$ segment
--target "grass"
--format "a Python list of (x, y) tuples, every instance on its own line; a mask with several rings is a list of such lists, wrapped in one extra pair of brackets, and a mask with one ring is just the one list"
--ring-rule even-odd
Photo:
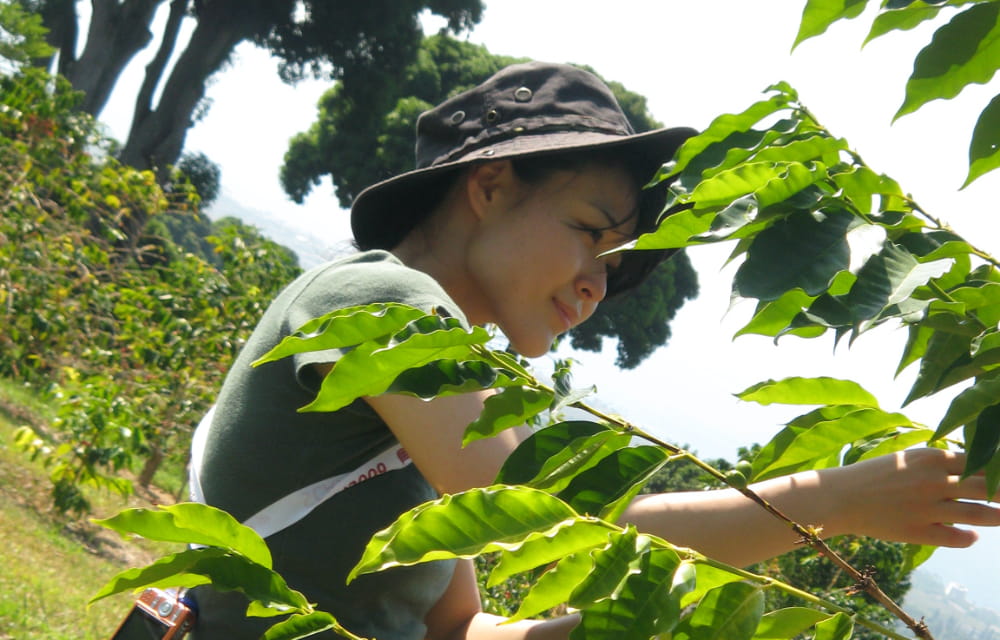
[[(85, 520), (61, 515), (51, 510), (50, 485), (45, 469), (12, 447), (13, 431), (21, 425), (47, 421), (53, 412), (29, 392), (8, 381), (0, 380), (0, 541), (0, 640), (107, 640), (131, 605), (131, 598), (124, 595), (105, 599), (88, 608), (87, 602), (115, 574), (129, 567), (144, 565), (160, 555), (178, 550), (176, 546), (122, 541), (117, 535)], [(107, 517), (127, 506), (149, 506), (150, 500), (134, 495), (126, 501), (121, 497), (92, 492), (87, 494), (96, 517)]]

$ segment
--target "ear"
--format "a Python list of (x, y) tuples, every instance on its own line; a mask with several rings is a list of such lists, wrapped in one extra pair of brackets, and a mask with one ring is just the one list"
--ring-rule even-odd
[(467, 199), (473, 213), (480, 219), (487, 217), (493, 212), (507, 208), (517, 197), (517, 193), (520, 183), (514, 174), (512, 166), (509, 160), (499, 160), (475, 165), (467, 172), (465, 185)]

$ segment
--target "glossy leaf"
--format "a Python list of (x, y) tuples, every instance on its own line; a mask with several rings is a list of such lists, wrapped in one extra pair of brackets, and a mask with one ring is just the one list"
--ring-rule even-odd
[(226, 512), (208, 505), (187, 502), (166, 506), (161, 506), (154, 510), (144, 509), (126, 509), (107, 519), (92, 519), (94, 523), (116, 531), (125, 536), (130, 534), (157, 541), (213, 546), (234, 551), (245, 556), (250, 560), (267, 568), (271, 567), (271, 554), (264, 540), (252, 529), (241, 524)]
[(526, 386), (511, 386), (503, 389), (498, 393), (490, 396), (485, 400), (483, 411), (467, 428), (463, 440), (463, 447), (478, 439), (491, 437), (506, 429), (526, 424), (529, 419), (539, 414), (550, 406), (553, 398), (551, 394), (545, 391)]
[(90, 601), (93, 602), (114, 594), (150, 587), (190, 587), (211, 583), (214, 589), (222, 591), (240, 591), (253, 601), (258, 601), (268, 607), (289, 607), (299, 610), (308, 610), (310, 605), (302, 594), (289, 588), (281, 576), (273, 571), (242, 556), (216, 547), (206, 547), (168, 555), (145, 567), (126, 570), (113, 577)]
[(365, 640), (350, 632), (339, 624), (331, 614), (325, 612), (317, 611), (311, 613), (291, 616), (287, 619), (272, 626), (262, 635), (262, 640), (296, 640), (310, 636), (326, 630), (331, 630), (340, 636), (354, 640)]
[(969, 151), (969, 171), (965, 181), (962, 186), (963, 189), (980, 176), (1000, 166), (1000, 95), (996, 95), (990, 102), (980, 115), (974, 128)]
[(862, 408), (832, 420), (818, 422), (809, 429), (801, 430), (789, 427), (781, 431), (761, 452), (754, 460), (754, 482), (794, 471), (809, 468), (815, 460), (836, 456), (847, 444), (897, 427), (911, 424), (908, 418), (899, 413), (888, 413), (876, 408)]
[(743, 580), (743, 576), (713, 565), (697, 562), (694, 566), (696, 576), (693, 588), (682, 597), (681, 602), (682, 608), (686, 608), (699, 601), (709, 592), (725, 585)]
[(829, 619), (831, 615), (818, 610), (802, 607), (790, 607), (766, 613), (762, 618), (753, 636), (753, 640), (784, 640), (793, 638), (803, 633), (819, 622)]
[[(498, 477), (498, 481), (510, 484), (525, 484), (552, 492), (560, 491), (578, 474), (594, 466), (611, 453), (628, 445), (632, 436), (604, 428), (595, 423), (581, 422), (569, 422), (558, 424), (535, 433), (519, 445), (504, 464)], [(576, 435), (566, 444), (562, 444), (567, 436)]]
[(474, 360), (439, 359), (424, 365), (406, 370), (396, 377), (385, 392), (392, 393), (404, 393), (427, 399), (488, 389), (527, 384), (528, 380), (510, 371), (496, 368), (486, 362)]
[(702, 236), (712, 228), (713, 216), (691, 210), (685, 210), (671, 215), (662, 221), (654, 232), (643, 234), (635, 241), (635, 249), (657, 249), (682, 248), (698, 243), (690, 239)]
[(800, 288), (810, 295), (817, 295), (825, 291), (838, 273), (847, 269), (850, 264), (850, 249), (846, 239), (846, 233), (860, 222), (854, 216), (841, 212), (834, 212), (818, 221), (808, 214), (795, 215), (775, 224), (759, 234), (750, 245), (747, 259), (738, 269), (734, 282), (734, 295), (773, 301), (789, 290)]
[(797, 377), (791, 377), (778, 381), (770, 380), (756, 384), (735, 395), (742, 400), (755, 402), (764, 406), (774, 403), (796, 405), (857, 405), (871, 407), (878, 407), (877, 399), (857, 382), (826, 377), (811, 378)]
[(969, 388), (958, 394), (951, 403), (935, 432), (935, 439), (944, 437), (960, 426), (970, 423), (983, 411), (987, 408), (995, 405), (1000, 397), (1000, 377), (994, 376), (993, 378), (983, 379), (977, 381)]
[(620, 512), (650, 478), (667, 462), (668, 454), (663, 448), (652, 446), (625, 447), (612, 452), (591, 468), (575, 476), (566, 488), (559, 493), (559, 497), (564, 500), (578, 513), (594, 515), (610, 521), (616, 520)]
[(950, 259), (940, 260), (921, 264), (907, 251), (888, 242), (882, 249), (880, 253), (870, 258), (857, 273), (857, 280), (846, 297), (845, 303), (850, 309), (854, 320), (867, 320), (876, 317), (889, 307), (906, 301), (917, 287), (925, 285), (929, 281), (946, 273), (953, 263)]
[(793, 45), (793, 49), (807, 39), (820, 35), (825, 32), (830, 25), (841, 19), (852, 19), (861, 14), (865, 7), (867, 0), (808, 0), (802, 14), (799, 30)]
[(395, 303), (380, 303), (339, 309), (305, 323), (293, 334), (283, 339), (278, 345), (254, 362), (254, 366), (280, 359), (297, 353), (349, 347), (395, 333), (412, 321), (423, 316), (427, 313), (411, 306)]
[(902, 31), (911, 30), (920, 24), (937, 16), (941, 7), (929, 5), (923, 2), (915, 2), (909, 6), (880, 13), (874, 20), (868, 35), (865, 40), (865, 44), (878, 37), (895, 30)]
[(683, 565), (675, 552), (667, 549), (653, 549), (639, 557), (635, 572), (628, 575), (615, 596), (601, 601), (583, 611), (581, 623), (570, 633), (571, 640), (645, 640), (657, 634), (668, 633), (676, 626), (680, 613), (680, 599), (693, 583), (687, 579), (690, 567)]
[(848, 640), (852, 636), (854, 628), (854, 619), (843, 613), (835, 613), (830, 619), (820, 622), (816, 626), (816, 633), (813, 640)]
[(743, 582), (733, 582), (714, 589), (706, 594), (693, 613), (676, 628), (673, 640), (747, 640), (751, 639), (763, 615), (764, 605), (764, 593), (759, 587)]
[(816, 298), (799, 289), (794, 289), (786, 292), (775, 300), (760, 302), (752, 319), (734, 335), (756, 334), (768, 336), (776, 336), (782, 333), (790, 324), (795, 317)]
[(929, 441), (933, 438), (934, 434), (933, 430), (920, 428), (903, 431), (879, 440), (877, 444), (860, 453), (854, 461), (861, 461), (901, 451)]
[(638, 571), (636, 561), (641, 554), (648, 553), (650, 542), (648, 537), (639, 535), (633, 526), (629, 526), (624, 531), (610, 533), (608, 545), (593, 550), (590, 555), (593, 560), (593, 568), (575, 588), (567, 601), (569, 605), (575, 608), (583, 609), (603, 600), (617, 595), (619, 588), (627, 576)]
[(589, 551), (580, 551), (563, 557), (558, 562), (556, 566), (541, 575), (523, 599), (518, 609), (510, 618), (510, 622), (526, 619), (568, 602), (574, 590), (590, 575), (594, 567), (594, 560)]
[(579, 517), (566, 503), (547, 493), (529, 488), (498, 485), (445, 496), (437, 500), (423, 504), (403, 514), (389, 527), (375, 534), (367, 546), (361, 560), (348, 576), (348, 582), (361, 574), (439, 559), (470, 557), (486, 552), (517, 548), (526, 541), (543, 536), (552, 536), (562, 527), (571, 526)]
[(978, 3), (955, 16), (949, 22), (936, 31), (930, 44), (921, 51), (915, 59), (913, 72), (906, 85), (906, 95), (903, 103), (894, 118), (913, 112), (931, 100), (954, 98), (968, 83), (984, 84), (990, 81), (1000, 65), (1000, 7), (995, 2)]
[(502, 551), (498, 561), (489, 575), (487, 586), (492, 587), (517, 574), (548, 564), (575, 554), (607, 543), (609, 532), (607, 526), (586, 520), (579, 520), (568, 526), (559, 528), (553, 535), (540, 537), (524, 542), (520, 547), (507, 551)]
[(473, 355), (470, 346), (486, 344), (490, 335), (479, 326), (469, 330), (457, 324), (457, 320), (426, 316), (408, 324), (405, 334), (386, 343), (369, 341), (358, 346), (341, 357), (324, 379), (317, 397), (300, 411), (335, 411), (362, 397), (378, 395), (386, 391), (403, 372), (439, 359), (467, 359)]

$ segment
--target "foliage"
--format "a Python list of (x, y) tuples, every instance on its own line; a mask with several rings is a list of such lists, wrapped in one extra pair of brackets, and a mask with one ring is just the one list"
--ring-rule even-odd
[[(477, 85), (499, 70), (522, 59), (490, 53), (484, 46), (456, 40), (443, 33), (423, 39), (416, 59), (403, 70), (401, 82), (384, 85), (369, 83), (363, 85), (335, 84), (319, 101), (317, 119), (307, 130), (291, 138), (281, 171), (282, 186), (292, 199), (299, 203), (326, 174), (332, 178), (340, 204), (346, 208), (366, 186), (414, 168), (412, 140), (419, 114), (447, 98)], [(670, 338), (669, 322), (684, 303), (698, 294), (697, 277), (687, 257), (682, 252), (660, 265), (642, 285), (629, 294), (628, 301), (607, 300), (587, 322), (572, 329), (569, 335), (573, 348), (600, 352), (605, 337), (618, 338), (616, 365), (632, 369)], [(662, 127), (648, 112), (645, 98), (616, 82), (607, 83), (637, 132)]]
[[(931, 40), (916, 57), (912, 73), (905, 86), (905, 98), (894, 118), (911, 113), (932, 100), (954, 98), (969, 84), (985, 84), (991, 81), (1000, 65), (1000, 6), (989, 0), (884, 0), (874, 18), (864, 43), (896, 30), (910, 30), (925, 22), (936, 20), (940, 23)], [(963, 188), (982, 175), (1000, 166), (1000, 95), (996, 95), (983, 109), (973, 130), (969, 152), (969, 170)], [(837, 20), (855, 18), (862, 14), (867, 4), (867, 0), (807, 0), (795, 45), (821, 34)]]
[(200, 203), (203, 208), (208, 208), (217, 198), (219, 194), (221, 173), (221, 168), (203, 153), (189, 153), (182, 156), (176, 167), (180, 177), (187, 180), (194, 188), (200, 198)]
[(0, 89), (0, 257), (0, 311), (5, 329), (0, 336), (0, 375), (22, 379), (58, 400), (58, 414), (50, 429), (21, 429), (16, 444), (49, 465), (56, 503), (61, 509), (88, 510), (79, 486), (92, 483), (125, 494), (132, 484), (116, 472), (149, 462), (140, 480), (145, 483), (165, 455), (185, 456), (189, 430), (209, 405), (228, 363), (276, 290), (297, 273), (293, 254), (232, 221), (219, 224), (210, 240), (221, 269), (180, 249), (167, 237), (156, 237), (153, 226), (133, 244), (126, 241), (123, 224), (138, 213), (150, 219), (193, 212), (193, 194), (180, 189), (166, 196), (150, 173), (125, 167), (102, 153), (109, 143), (98, 136), (92, 119), (72, 109), (79, 97), (60, 79), (51, 93), (48, 76), (33, 69), (26, 74), (3, 79)]
[[(166, 167), (175, 164), (183, 148), (186, 132), (203, 108), (208, 79), (227, 64), (238, 44), (248, 42), (268, 49), (279, 61), (279, 75), (289, 83), (310, 74), (341, 78), (345, 83), (368, 82), (378, 77), (393, 78), (395, 71), (411, 60), (422, 32), (416, 16), (426, 10), (447, 18), (449, 29), (457, 33), (478, 22), (484, 8), (479, 0), (381, 0), (362, 3), (307, 0), (131, 0), (95, 3), (89, 25), (80, 25), (77, 3), (60, 0), (30, 0), (30, 6), (40, 15), (49, 31), (49, 42), (59, 53), (58, 72), (68, 78), (75, 88), (86, 93), (80, 108), (87, 113), (98, 115), (117, 86), (120, 75), (136, 54), (153, 42), (153, 18), (159, 8), (167, 8), (166, 20), (158, 25), (157, 48), (135, 98), (136, 107), (130, 131), (119, 156), (123, 163), (140, 169), (157, 169), (162, 183), (169, 179)], [(184, 22), (189, 23), (191, 36), (181, 51), (174, 51)], [(85, 41), (78, 47), (81, 33), (87, 33)]]
[(33, 59), (51, 55), (52, 50), (45, 41), (45, 31), (40, 16), (28, 13), (18, 0), (3, 0), (0, 4), (0, 60), (6, 60), (6, 64), (0, 64), (0, 72), (13, 70), (3, 68), (7, 66), (14, 68), (29, 62)]

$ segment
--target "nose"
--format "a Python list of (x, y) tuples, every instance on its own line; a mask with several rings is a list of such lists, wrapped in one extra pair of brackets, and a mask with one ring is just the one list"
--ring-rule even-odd
[(584, 272), (579, 275), (575, 282), (575, 290), (578, 297), (585, 303), (591, 305), (590, 312), (604, 299), (607, 293), (607, 277), (606, 270), (603, 264), (599, 264), (600, 268)]

